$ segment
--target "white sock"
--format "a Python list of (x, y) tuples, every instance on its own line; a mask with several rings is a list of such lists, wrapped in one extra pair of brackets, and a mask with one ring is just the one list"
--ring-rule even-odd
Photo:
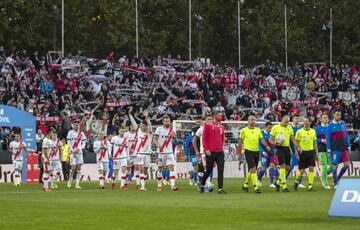
[(170, 171), (170, 175), (169, 176), (171, 187), (175, 186), (175, 171)]
[(50, 180), (51, 184), (53, 184), (55, 180), (54, 178), (54, 174), (52, 173), (50, 173)]
[(140, 172), (138, 171), (136, 171), (134, 172), (136, 181), (136, 185), (140, 185), (141, 181), (140, 183)]
[(81, 171), (77, 171), (76, 178), (76, 186), (79, 186), (79, 184), (81, 176)]
[(60, 172), (57, 172), (55, 176), (56, 182), (59, 182), (60, 180)]
[(44, 188), (47, 189), (48, 187), (49, 179), (49, 175), (47, 173), (43, 173), (42, 179), (43, 179)]
[(125, 186), (126, 184), (126, 183), (127, 175), (126, 177), (127, 173), (125, 172), (126, 173), (121, 172), (120, 174), (121, 180), (121, 187)]
[(71, 183), (73, 180), (74, 173), (71, 169), (69, 175), (69, 182)]
[(21, 173), (17, 171), (15, 171), (14, 175), (15, 173), (14, 178), (14, 183), (16, 184), (20, 184), (21, 180)]
[(145, 177), (143, 173), (141, 175), (140, 173), (140, 178), (141, 188), (144, 189), (145, 189)]
[(112, 183), (115, 184), (116, 179), (118, 174), (119, 174), (117, 171), (116, 175), (113, 171), (113, 176), (111, 178)]
[(158, 187), (162, 187), (162, 175), (161, 171), (158, 171), (157, 174)]
[(101, 174), (99, 177), (99, 186), (103, 186), (104, 184), (103, 180), (103, 176)]

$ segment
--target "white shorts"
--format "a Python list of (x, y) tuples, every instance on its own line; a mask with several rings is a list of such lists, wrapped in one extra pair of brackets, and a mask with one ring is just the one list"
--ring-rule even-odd
[(13, 161), (13, 166), (15, 171), (22, 171), (22, 169), (23, 161), (15, 160), (17, 161)]
[(109, 168), (109, 162), (105, 162), (99, 161), (101, 162), (97, 162), (97, 166), (98, 170), (102, 170), (104, 172), (108, 172)]
[(158, 166), (167, 166), (171, 165), (174, 166), (176, 162), (175, 159), (175, 157), (173, 153), (160, 153), (162, 154), (158, 154), (157, 163), (158, 161)]
[(130, 156), (129, 160), (128, 161), (128, 167), (131, 167), (136, 164), (136, 162), (137, 156)]
[(122, 167), (127, 167), (128, 165), (128, 163), (127, 158), (119, 158), (121, 159), (117, 159), (113, 160), (113, 169), (120, 169)]
[(140, 165), (145, 167), (148, 168), (150, 167), (150, 155), (140, 154), (139, 154), (136, 159), (135, 162), (136, 165)]
[(76, 153), (75, 158), (73, 154), (70, 154), (70, 165), (73, 166), (78, 165), (82, 165), (83, 163), (83, 154), (77, 154)]
[(51, 161), (50, 162), (49, 167), (49, 171), (62, 171), (62, 166), (60, 160), (53, 160)]

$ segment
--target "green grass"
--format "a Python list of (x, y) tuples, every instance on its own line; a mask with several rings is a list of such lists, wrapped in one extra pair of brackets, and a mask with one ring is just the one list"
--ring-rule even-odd
[(264, 181), (263, 194), (243, 193), (240, 189), (243, 179), (226, 179), (224, 184), (228, 195), (219, 195), (215, 193), (200, 194), (185, 181), (176, 181), (181, 190), (172, 193), (167, 186), (160, 194), (155, 191), (155, 181), (148, 182), (148, 192), (135, 191), (134, 185), (130, 185), (128, 193), (118, 190), (112, 191), (107, 189), (99, 191), (95, 182), (82, 182), (82, 191), (66, 188), (64, 183), (60, 184), (60, 188), (51, 193), (43, 193), (38, 185), (22, 185), (19, 189), (11, 184), (0, 184), (0, 229), (4, 230), (11, 229), (121, 229), (206, 229), (298, 229), (359, 229), (360, 219), (342, 218), (330, 218), (327, 214), (334, 191), (325, 191), (317, 183), (315, 187), (316, 192), (310, 194), (303, 189), (297, 192), (286, 193), (279, 193), (267, 187), (269, 181)]

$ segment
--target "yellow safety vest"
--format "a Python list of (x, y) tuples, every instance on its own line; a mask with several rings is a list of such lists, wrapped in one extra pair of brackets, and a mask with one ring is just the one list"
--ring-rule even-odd
[(62, 147), (62, 161), (67, 161), (68, 159), (69, 150), (69, 146), (67, 144), (63, 144)]

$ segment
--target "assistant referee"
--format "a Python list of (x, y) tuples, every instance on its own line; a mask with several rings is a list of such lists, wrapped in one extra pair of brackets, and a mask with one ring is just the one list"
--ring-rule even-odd
[(315, 160), (317, 154), (318, 156), (318, 148), (316, 139), (316, 133), (314, 129), (310, 128), (310, 120), (306, 116), (303, 120), (303, 125), (304, 127), (299, 130), (296, 134), (295, 139), (299, 142), (300, 153), (301, 154), (297, 153), (297, 159), (299, 163), (299, 170), (296, 174), (294, 186), (295, 191), (297, 191), (299, 178), (302, 176), (306, 168), (309, 168), (308, 181), (308, 191), (313, 191), (314, 174)]
[(268, 151), (272, 151), (271, 150), (267, 143), (264, 139), (261, 130), (257, 127), (255, 127), (256, 120), (255, 116), (251, 115), (248, 118), (248, 122), (247, 126), (240, 131), (238, 143), (238, 156), (240, 160), (242, 156), (242, 149), (246, 150), (245, 151), (245, 157), (248, 167), (249, 172), (246, 177), (245, 182), (242, 188), (244, 192), (248, 192), (249, 183), (250, 177), (256, 193), (261, 193), (260, 189), (258, 188), (257, 181), (256, 173), (259, 160), (259, 140), (262, 144)]

